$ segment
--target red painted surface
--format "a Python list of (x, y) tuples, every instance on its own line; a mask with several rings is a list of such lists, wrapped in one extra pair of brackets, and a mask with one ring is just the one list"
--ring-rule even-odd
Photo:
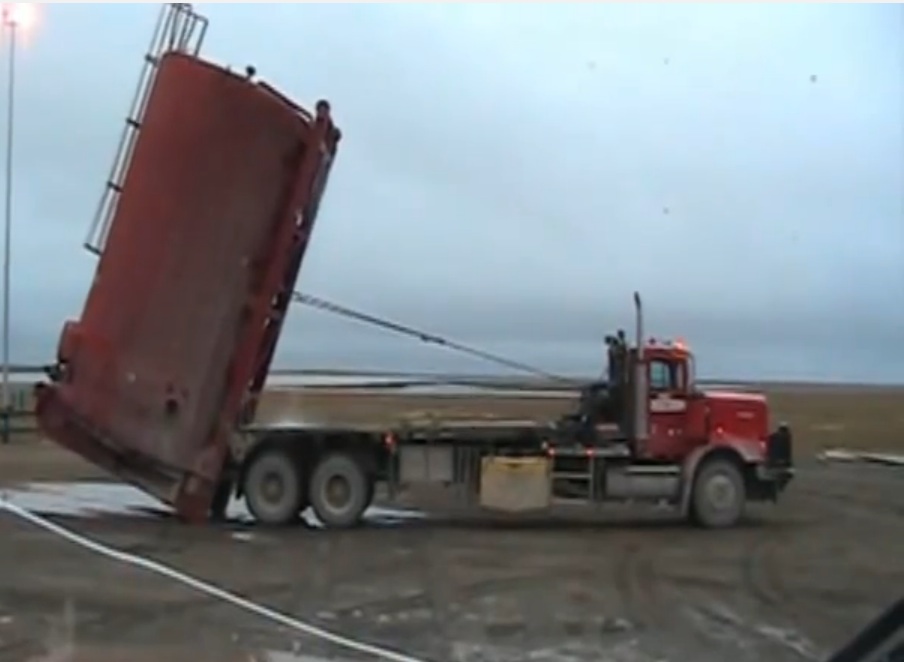
[(40, 389), (37, 414), (45, 435), (176, 507), (189, 520), (205, 519), (235, 426), (254, 409), (316, 216), (316, 210), (340, 135), (322, 102), (314, 118), (271, 89), (184, 54), (168, 54), (161, 62), (109, 236), (80, 319), (66, 324), (59, 345), (60, 359), (67, 364), (66, 379)]

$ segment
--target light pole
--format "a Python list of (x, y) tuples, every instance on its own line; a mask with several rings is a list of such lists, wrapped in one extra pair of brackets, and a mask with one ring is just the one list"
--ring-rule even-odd
[(12, 407), (9, 378), (10, 374), (10, 301), (11, 257), (12, 206), (13, 184), (13, 148), (14, 126), (16, 44), (18, 31), (29, 28), (35, 17), (33, 3), (3, 3), (2, 8), (2, 23), (9, 36), (8, 45), (7, 137), (6, 154), (6, 173), (3, 269), (2, 350), (2, 397), (3, 419), (2, 441), (6, 445), (10, 440)]

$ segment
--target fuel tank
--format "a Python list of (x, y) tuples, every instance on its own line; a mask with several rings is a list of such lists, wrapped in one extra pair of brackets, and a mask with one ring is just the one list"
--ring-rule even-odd
[(66, 322), (60, 339), (54, 380), (37, 388), (37, 417), (44, 435), (164, 501), (188, 520), (205, 520), (222, 471), (233, 431), (255, 401), (270, 363), (291, 293), (311, 234), (339, 139), (326, 102), (318, 102), (316, 114), (307, 112), (270, 87), (195, 57), (175, 52), (164, 55), (160, 61), (103, 251), (79, 320)]

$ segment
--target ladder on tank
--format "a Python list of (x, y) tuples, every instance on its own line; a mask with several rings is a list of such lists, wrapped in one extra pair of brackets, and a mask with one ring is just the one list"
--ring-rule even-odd
[(102, 254), (132, 158), (135, 144), (143, 121), (149, 96), (155, 80), (160, 60), (166, 53), (179, 52), (195, 56), (199, 54), (208, 25), (208, 19), (194, 12), (191, 4), (181, 3), (167, 3), (161, 10), (148, 51), (145, 56), (138, 85), (126, 121), (126, 125), (119, 143), (109, 177), (83, 246), (90, 252), (98, 256)]

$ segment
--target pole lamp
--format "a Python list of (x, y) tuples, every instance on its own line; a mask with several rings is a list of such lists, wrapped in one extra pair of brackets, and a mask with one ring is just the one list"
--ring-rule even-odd
[(17, 38), (19, 32), (30, 28), (36, 17), (34, 3), (3, 3), (0, 15), (3, 30), (8, 36), (7, 138), (6, 147), (4, 236), (2, 304), (2, 399), (3, 419), (2, 440), (5, 445), (10, 441), (12, 409), (10, 387), (10, 295), (13, 165), (14, 110), (15, 104), (15, 73)]

